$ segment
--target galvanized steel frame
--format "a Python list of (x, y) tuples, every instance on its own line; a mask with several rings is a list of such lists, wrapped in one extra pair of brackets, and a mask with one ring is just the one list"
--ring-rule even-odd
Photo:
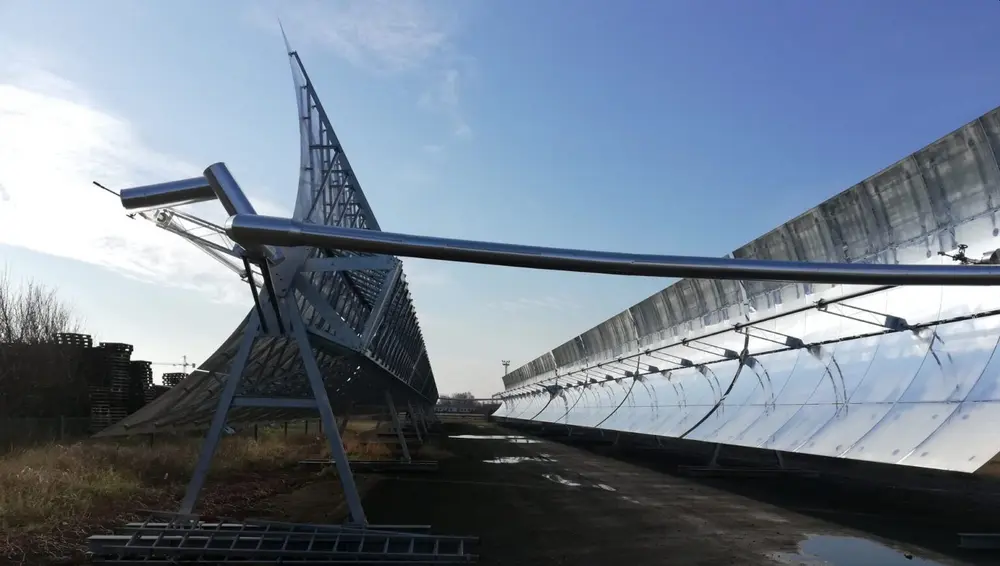
[[(179, 511), (162, 522), (126, 526), (126, 535), (96, 536), (89, 540), (98, 562), (167, 562), (194, 557), (236, 561), (323, 563), (360, 560), (447, 563), (476, 561), (466, 546), (477, 539), (412, 533), (413, 527), (368, 525), (330, 397), (349, 408), (356, 403), (384, 401), (391, 411), (407, 463), (412, 463), (394, 403), (394, 395), (408, 404), (410, 419), (419, 434), (414, 407), (425, 410), (437, 401), (437, 390), (399, 259), (390, 256), (352, 253), (333, 249), (288, 249), (229, 240), (220, 227), (171, 207), (217, 198), (229, 215), (257, 213), (224, 164), (218, 163), (205, 169), (203, 176), (121, 191), (122, 204), (136, 215), (186, 239), (247, 280), (255, 304), (241, 325), (202, 366), (156, 401), (100, 434), (104, 436), (209, 428)], [(349, 512), (345, 526), (293, 525), (261, 522), (211, 526), (192, 514), (220, 441), (229, 424), (279, 420), (318, 411)], [(297, 54), (289, 51), (299, 107), (302, 159), (295, 217), (300, 220), (377, 231), (379, 226)]]
[[(332, 249), (292, 250), (277, 260), (252, 265), (249, 275), (239, 261), (247, 249), (229, 238), (221, 227), (175, 208), (179, 203), (164, 204), (164, 195), (180, 195), (181, 203), (210, 200), (212, 194), (204, 176), (125, 192), (128, 207), (140, 209), (135, 214), (189, 241), (245, 279), (250, 279), (263, 296), (272, 281), (295, 289), (296, 300), (311, 334), (325, 343), (316, 356), (336, 407), (348, 398), (361, 403), (383, 401), (382, 389), (391, 388), (406, 401), (421, 406), (433, 406), (438, 393), (400, 260), (390, 256), (354, 253)], [(304, 222), (327, 223), (368, 230), (380, 228), (297, 52), (289, 51), (299, 113), (302, 162), (294, 216)], [(239, 329), (184, 383), (101, 435), (123, 435), (203, 428), (211, 421), (216, 401), (243, 331)], [(272, 337), (257, 342), (247, 363), (246, 394), (260, 396), (305, 394), (301, 388), (290, 384), (305, 370), (290, 340)], [(233, 407), (230, 420), (239, 423), (301, 416), (298, 407), (273, 407), (265, 408)], [(279, 323), (267, 309), (259, 313), (265, 328)], [(294, 262), (284, 263), (285, 255), (294, 257)]]

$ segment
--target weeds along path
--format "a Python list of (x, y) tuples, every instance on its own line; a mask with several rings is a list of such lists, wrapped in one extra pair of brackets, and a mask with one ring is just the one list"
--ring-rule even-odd
[[(57, 444), (36, 447), (0, 456), (0, 563), (27, 564), (84, 564), (87, 537), (134, 518), (137, 510), (175, 510), (179, 505), (197, 457), (201, 437), (158, 437), (152, 445), (145, 439), (123, 439), (117, 442), (91, 440), (67, 445)], [(340, 490), (338, 485), (316, 469), (297, 465), (300, 460), (329, 457), (325, 439), (315, 427), (310, 433), (288, 431), (282, 428), (261, 429), (256, 441), (252, 434), (226, 437), (220, 445), (196, 511), (202, 515), (270, 517), (284, 514), (270, 499), (319, 481), (329, 484), (324, 488)], [(343, 438), (351, 458), (373, 460), (392, 456), (384, 445), (368, 443), (353, 425)]]

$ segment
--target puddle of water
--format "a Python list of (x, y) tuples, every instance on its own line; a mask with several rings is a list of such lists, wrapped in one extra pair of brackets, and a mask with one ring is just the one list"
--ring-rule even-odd
[(538, 443), (539, 441), (521, 436), (511, 435), (477, 435), (466, 434), (462, 435), (456, 435), (449, 437), (455, 439), (491, 440), (506, 440), (509, 442), (517, 444), (529, 444)]
[(578, 487), (582, 484), (569, 480), (557, 474), (544, 474), (542, 476), (551, 481), (570, 487)]
[(615, 492), (618, 491), (614, 488), (605, 484), (596, 484), (594, 487), (607, 491), (611, 492)]
[(796, 554), (781, 553), (774, 557), (783, 563), (790, 564), (818, 566), (944, 566), (939, 562), (917, 557), (891, 548), (874, 541), (853, 537), (822, 535), (810, 535), (808, 539), (799, 544), (800, 553)]
[(553, 459), (545, 457), (545, 455), (540, 455), (540, 457), (522, 457), (518, 456), (504, 457), (499, 457), (491, 459), (483, 460), (485, 463), (498, 464), (515, 464), (525, 462), (554, 462)]

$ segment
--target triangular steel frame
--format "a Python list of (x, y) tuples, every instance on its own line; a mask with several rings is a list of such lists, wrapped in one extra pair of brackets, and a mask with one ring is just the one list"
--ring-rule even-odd
[[(210, 426), (202, 445), (196, 465), (186, 490), (180, 509), (181, 514), (192, 514), (226, 426), (226, 419), (232, 407), (308, 408), (312, 406), (317, 409), (343, 491), (349, 514), (348, 524), (366, 525), (367, 521), (340, 432), (313, 349), (306, 326), (298, 307), (292, 300), (293, 294), (289, 293), (272, 304), (278, 305), (279, 316), (273, 318), (266, 332), (261, 322), (261, 309), (251, 314), (221, 394)], [(313, 398), (299, 399), (264, 397), (243, 397), (238, 395), (249, 355), (256, 340), (265, 336), (290, 336), (298, 348)], [(300, 291), (305, 282), (297, 282)]]

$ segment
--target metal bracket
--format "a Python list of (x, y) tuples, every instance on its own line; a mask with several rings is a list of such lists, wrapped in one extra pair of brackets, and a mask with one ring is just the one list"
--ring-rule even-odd
[(871, 325), (878, 326), (895, 331), (901, 331), (910, 329), (910, 325), (903, 318), (843, 303), (830, 303), (819, 301), (816, 307), (818, 311), (860, 322)]
[(748, 325), (738, 325), (733, 329), (738, 333), (743, 334), (750, 337), (786, 346), (793, 349), (799, 349), (805, 346), (804, 341), (799, 338), (771, 330), (756, 327)]
[(739, 358), (739, 354), (732, 350), (696, 340), (682, 341), (683, 346), (706, 353), (728, 359), (735, 359)]
[(696, 364), (689, 359), (659, 351), (655, 352), (646, 352), (651, 357), (663, 361), (669, 362), (681, 367), (692, 367)]

